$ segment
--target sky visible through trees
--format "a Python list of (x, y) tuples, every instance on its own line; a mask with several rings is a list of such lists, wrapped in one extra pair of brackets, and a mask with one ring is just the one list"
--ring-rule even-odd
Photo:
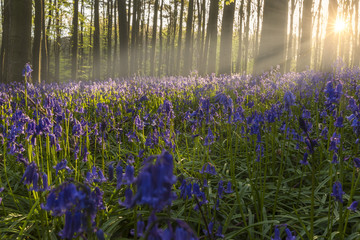
[[(281, 71), (299, 71), (308, 68), (319, 70), (329, 70), (329, 65), (339, 57), (350, 66), (358, 65), (359, 60), (356, 54), (359, 45), (358, 16), (359, 0), (288, 0), (280, 1), (258, 0), (103, 0), (96, 1), (81, 0), (27, 0), (29, 9), (21, 10), (32, 16), (30, 27), (30, 42), (31, 48), (23, 50), (28, 58), (20, 61), (31, 62), (34, 69), (33, 82), (53, 82), (73, 79), (77, 80), (100, 79), (133, 75), (151, 75), (156, 76), (187, 75), (195, 71), (201, 75), (215, 73), (235, 74), (236, 73), (257, 74), (279, 65)], [(16, 16), (9, 11), (17, 1), (1, 0), (1, 38), (1, 81), (8, 82), (7, 70), (12, 58), (8, 53), (16, 42), (11, 42), (9, 37), (15, 30)], [(324, 59), (325, 48), (330, 49), (334, 54)], [(263, 66), (260, 63), (265, 55), (269, 55)], [(330, 4), (333, 11), (329, 15)], [(276, 41), (266, 47), (269, 42)], [(280, 56), (274, 57), (275, 52)]]

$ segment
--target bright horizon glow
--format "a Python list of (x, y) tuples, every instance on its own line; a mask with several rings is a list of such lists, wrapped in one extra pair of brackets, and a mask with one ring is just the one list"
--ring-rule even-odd
[(335, 23), (335, 24), (334, 28), (335, 32), (340, 32), (344, 30), (345, 30), (346, 26), (346, 24), (344, 20), (342, 19), (337, 19)]

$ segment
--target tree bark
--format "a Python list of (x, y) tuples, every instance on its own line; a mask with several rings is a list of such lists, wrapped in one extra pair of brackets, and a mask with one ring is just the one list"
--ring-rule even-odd
[(161, 0), (160, 15), (160, 22), (159, 39), (159, 55), (158, 72), (157, 76), (161, 76), (162, 71), (162, 67), (163, 49), (163, 10), (164, 0)]
[[(242, 70), (242, 41), (243, 33), (242, 35), (243, 27), (244, 9), (244, 0), (241, 0), (241, 2), (239, 10), (239, 21), (238, 42), (238, 50), (236, 66), (236, 72), (240, 73)], [(260, 29), (256, 30), (259, 31), (259, 30)]]
[(155, 0), (155, 4), (153, 22), (153, 29), (151, 43), (151, 51), (150, 68), (150, 75), (153, 76), (154, 76), (155, 62), (156, 39), (157, 27), (158, 9), (159, 7), (159, 0)]
[(9, 0), (9, 15), (10, 19), (9, 34), (9, 42), (8, 47), (9, 49), (7, 57), (8, 58), (7, 77), (7, 82), (16, 81), (23, 81), (22, 71), (26, 63), (30, 61), (31, 37), (31, 29), (32, 7), (32, 0)]
[(48, 69), (48, 55), (47, 40), (47, 36), (45, 20), (46, 17), (45, 12), (45, 1), (47, 0), (42, 0), (42, 5), (41, 9), (42, 13), (42, 19), (41, 29), (42, 33), (41, 46), (41, 77), (43, 82), (47, 82), (48, 80), (48, 75), (47, 77)]
[(290, 0), (290, 30), (287, 49), (288, 49), (287, 53), (286, 72), (290, 72), (291, 68), (292, 61), (293, 55), (292, 56), (293, 50), (292, 51), (293, 45), (293, 28), (294, 16), (296, 4), (295, 1), (297, 0)]
[(6, 70), (8, 65), (7, 63), (8, 56), (7, 58), (8, 53), (9, 35), (9, 30), (10, 24), (9, 17), (10, 19), (9, 12), (9, 4), (10, 0), (6, 0), (4, 1), (3, 14), (3, 23), (2, 21), (3, 27), (2, 42), (1, 46), (0, 65), (0, 82), (6, 82)]
[(99, 0), (95, 0), (94, 3), (94, 28), (95, 26), (94, 33), (94, 38), (93, 59), (94, 80), (100, 80), (100, 34), (99, 12)]
[(337, 36), (334, 31), (333, 28), (334, 25), (336, 20), (337, 12), (338, 5), (337, 0), (329, 0), (328, 14), (328, 18), (327, 22), (326, 31), (324, 42), (324, 47), (322, 61), (322, 70), (326, 72), (330, 72), (332, 69), (332, 64), (334, 63), (337, 52)]
[(268, 70), (272, 67), (280, 66), (280, 71), (283, 72), (284, 70), (284, 59), (285, 47), (287, 19), (287, 14), (288, 0), (279, 0), (275, 1), (271, 0), (265, 0), (264, 4), (263, 23), (261, 35), (259, 54), (255, 57), (254, 72), (253, 70), (254, 76)]
[(179, 25), (178, 43), (177, 56), (176, 55), (175, 71), (178, 75), (181, 68), (181, 59), (182, 41), (182, 31), (183, 23), (184, 5), (184, 0), (181, 0), (180, 14)]
[(191, 40), (192, 29), (193, 19), (193, 14), (194, 2), (193, 0), (189, 0), (188, 11), (187, 21), (186, 26), (185, 47), (184, 52), (184, 60), (183, 75), (187, 75), (192, 69), (191, 70), (192, 60), (192, 55), (190, 50), (191, 48), (192, 43)]
[(219, 73), (222, 74), (231, 74), (232, 72), (232, 48), (233, 32), (233, 28), (234, 14), (236, 1), (234, 0), (234, 1), (229, 4), (227, 4), (225, 0), (224, 2), (224, 6), (222, 24), (221, 31), (220, 54)]
[(359, 42), (359, 32), (358, 28), (359, 18), (359, 0), (355, 0), (354, 6), (355, 8), (355, 17), (354, 21), (355, 26), (354, 27), (355, 29), (354, 34), (354, 38), (352, 50), (352, 58), (353, 66), (358, 66), (359, 64)]
[(41, 57), (42, 56), (41, 51), (42, 51), (41, 46), (42, 48), (41, 42), (42, 34), (41, 36), (42, 24), (42, 19), (43, 17), (42, 12), (43, 14), (42, 7), (42, 1), (44, 0), (35, 0), (35, 17), (34, 22), (35, 26), (34, 33), (34, 38), (32, 52), (33, 50), (32, 57), (33, 71), (32, 73), (33, 81), (37, 83), (41, 83), (41, 70), (42, 66)]
[(128, 30), (127, 26), (126, 9), (126, 0), (118, 0), (118, 8), (119, 28), (119, 38), (120, 58), (120, 76), (124, 77), (128, 76)]
[(108, 0), (108, 7), (107, 5), (108, 11), (108, 27), (107, 46), (107, 77), (111, 77), (112, 59), (112, 27), (113, 6), (113, 2), (112, 0)]
[(217, 44), (217, 25), (219, 9), (219, 0), (211, 0), (210, 3), (210, 9), (208, 23), (207, 35), (209, 36), (209, 46), (208, 65), (207, 72), (214, 73), (216, 73), (216, 64)]
[(59, 10), (60, 6), (59, 0), (55, 0), (56, 11), (55, 14), (56, 22), (55, 26), (56, 32), (56, 38), (54, 46), (55, 62), (55, 81), (58, 82), (59, 82), (60, 78), (60, 46), (61, 32), (60, 27), (61, 23)]
[(72, 51), (72, 63), (71, 76), (72, 80), (76, 81), (77, 80), (78, 62), (78, 17), (79, 13), (78, 8), (78, 0), (74, 0), (73, 3), (73, 10), (74, 12), (72, 26), (72, 39), (71, 43)]
[(297, 62), (297, 72), (306, 70), (306, 67), (310, 67), (311, 61), (311, 49), (312, 21), (312, 0), (304, 0), (303, 3), (303, 9), (301, 30), (301, 34), (300, 51), (299, 59)]
[(249, 43), (249, 36), (250, 26), (251, 8), (251, 0), (248, 0), (247, 5), (246, 17), (245, 34), (244, 46), (245, 50), (244, 57), (244, 71), (247, 72), (248, 72), (248, 61)]

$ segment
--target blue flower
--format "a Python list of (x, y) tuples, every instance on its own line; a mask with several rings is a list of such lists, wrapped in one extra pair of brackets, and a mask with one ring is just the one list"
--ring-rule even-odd
[(205, 163), (203, 166), (201, 171), (199, 172), (202, 174), (207, 173), (212, 175), (216, 175), (217, 174), (215, 169), (215, 165), (214, 167), (211, 163)]
[(348, 209), (352, 211), (356, 211), (358, 205), (358, 201), (353, 201), (347, 209)]
[(125, 183), (125, 184), (129, 185), (133, 183), (134, 181), (134, 166), (128, 165), (127, 165), (125, 169), (125, 174), (123, 178), (123, 179)]
[(56, 171), (56, 176), (60, 170), (66, 169), (68, 172), (69, 174), (72, 170), (67, 166), (67, 161), (68, 160), (64, 159), (60, 161), (57, 165), (53, 167)]
[(226, 190), (224, 192), (228, 194), (233, 193), (232, 189), (231, 188), (231, 181), (228, 181)]
[(296, 236), (293, 236), (291, 231), (287, 228), (285, 229), (286, 235), (286, 240), (295, 240), (296, 238)]
[(218, 184), (218, 194), (219, 198), (222, 198), (223, 196), (224, 187), (223, 186), (223, 182), (221, 179)]
[(205, 140), (204, 145), (207, 146), (213, 144), (214, 140), (214, 136), (209, 126), (208, 130), (208, 134), (205, 138)]
[(295, 104), (296, 97), (295, 96), (291, 91), (287, 91), (284, 95), (285, 108), (287, 111), (291, 111), (290, 108), (291, 106)]
[(353, 159), (354, 163), (354, 164), (356, 168), (360, 168), (360, 158), (355, 158)]
[(340, 128), (344, 127), (343, 122), (343, 116), (342, 118), (341, 116), (337, 118), (334, 124), (335, 127)]
[(25, 77), (31, 77), (31, 73), (33, 70), (31, 68), (30, 63), (26, 63), (24, 68), (22, 72), (22, 76)]
[(280, 233), (280, 231), (278, 227), (276, 225), (274, 232), (274, 238), (271, 238), (271, 240), (281, 240)]
[(306, 160), (308, 159), (308, 154), (309, 153), (305, 152), (303, 158), (304, 159), (299, 162), (303, 165), (307, 165), (310, 163)]
[(119, 190), (122, 184), (123, 170), (120, 164), (119, 163), (116, 167), (116, 171), (117, 183), (117, 190)]
[(336, 199), (335, 200), (340, 202), (343, 203), (343, 201), (342, 196), (346, 193), (344, 192), (343, 192), (341, 183), (337, 181), (333, 185), (333, 191), (331, 195), (332, 196)]

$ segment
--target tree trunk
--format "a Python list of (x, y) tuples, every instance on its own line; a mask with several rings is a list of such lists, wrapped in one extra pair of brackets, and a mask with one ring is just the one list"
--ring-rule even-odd
[(208, 65), (207, 72), (214, 73), (216, 73), (216, 64), (217, 44), (217, 25), (219, 9), (219, 0), (211, 0), (210, 3), (210, 9), (208, 23), (207, 35), (209, 36), (209, 46)]
[(113, 6), (113, 2), (112, 0), (108, 0), (108, 27), (107, 46), (107, 77), (111, 77), (111, 72), (112, 63), (111, 65), (112, 57), (112, 26)]
[(33, 71), (32, 73), (33, 81), (37, 83), (41, 83), (41, 66), (42, 68), (41, 61), (41, 50), (42, 52), (41, 46), (42, 48), (41, 42), (42, 34), (41, 36), (42, 22), (42, 17), (43, 19), (42, 12), (42, 1), (44, 0), (35, 0), (35, 17), (34, 22), (35, 26), (34, 33), (34, 37), (33, 46), (32, 50), (33, 50), (32, 56)]
[(118, 0), (118, 8), (119, 28), (119, 38), (120, 58), (120, 76), (124, 77), (128, 76), (128, 32), (126, 14), (126, 0)]
[[(239, 10), (239, 25), (238, 38), (239, 38), (237, 59), (236, 68), (236, 72), (240, 73), (241, 71), (242, 73), (242, 60), (241, 62), (242, 54), (242, 34), (243, 28), (242, 30), (243, 25), (244, 11), (244, 0), (241, 0), (241, 4)], [(259, 30), (260, 29), (256, 30), (259, 31)]]
[[(48, 51), (48, 55), (46, 63), (46, 68), (47, 70), (46, 75), (48, 76), (48, 80), (54, 81), (53, 80), (53, 78), (50, 78), (50, 55), (51, 43), (47, 34), (46, 37), (46, 44)], [(48, 23), (46, 27), (46, 33), (49, 34), (51, 30), (51, 26), (52, 26), (54, 19), (53, 15), (53, 11), (52, 7), (50, 7), (48, 13), (49, 17), (48, 18)], [(53, 6), (53, 4), (52, 0), (49, 0), (49, 5), (52, 6)]]
[(286, 72), (290, 72), (291, 68), (292, 61), (293, 55), (292, 56), (293, 49), (292, 51), (293, 45), (293, 28), (294, 16), (296, 4), (295, 1), (297, 0), (290, 0), (290, 30), (288, 42), (288, 50), (286, 66)]
[(139, 4), (139, 0), (134, 0), (133, 3), (132, 19), (131, 36), (131, 52), (130, 56), (131, 62), (130, 69), (130, 73), (133, 74), (137, 72), (137, 67), (138, 69), (137, 62), (137, 41), (138, 33), (137, 14), (137, 5)]
[(118, 1), (115, 0), (113, 7), (114, 26), (114, 44), (113, 53), (112, 70), (112, 77), (116, 77), (116, 73), (117, 74), (115, 70), (117, 66), (118, 62), (117, 63), (118, 59), (117, 54), (118, 54), (117, 49), (118, 36), (117, 31), (117, 7)]
[(48, 64), (48, 57), (47, 40), (47, 36), (45, 20), (46, 16), (45, 15), (45, 1), (47, 0), (42, 0), (42, 9), (41, 7), (42, 15), (42, 21), (41, 28), (42, 34), (41, 45), (41, 76), (42, 80), (46, 82), (48, 81), (48, 75), (47, 77), (48, 68), (47, 70)]
[(9, 20), (10, 24), (9, 29), (9, 39), (7, 60), (8, 60), (7, 74), (6, 78), (7, 82), (16, 81), (23, 81), (22, 71), (26, 63), (30, 61), (31, 37), (31, 30), (32, 8), (32, 0), (9, 0)]
[(78, 60), (78, 0), (74, 0), (73, 2), (73, 6), (74, 12), (72, 26), (72, 39), (71, 43), (72, 51), (72, 63), (71, 76), (72, 80), (76, 81), (77, 80)]
[(144, 73), (146, 76), (147, 72), (147, 68), (148, 52), (149, 33), (150, 21), (151, 5), (151, 1), (148, 1), (148, 14), (146, 26), (145, 39), (144, 56), (144, 62), (145, 60), (144, 69)]
[(337, 13), (337, 9), (338, 5), (337, 0), (329, 0), (328, 15), (328, 19), (326, 28), (326, 32), (324, 42), (324, 47), (322, 61), (322, 70), (328, 72), (332, 71), (332, 64), (334, 63), (337, 52), (337, 41), (336, 36), (337, 36), (334, 32), (333, 27), (335, 24)]
[(193, 0), (189, 0), (188, 11), (187, 21), (186, 26), (185, 47), (184, 52), (184, 60), (183, 75), (187, 75), (192, 69), (191, 70), (192, 60), (192, 55), (190, 50), (191, 48), (192, 43), (191, 40), (192, 29), (193, 19), (193, 10), (194, 6), (193, 5), (194, 1)]
[(245, 34), (244, 46), (245, 50), (244, 59), (244, 71), (247, 72), (248, 72), (248, 61), (249, 43), (249, 36), (250, 26), (251, 8), (251, 0), (248, 0), (247, 5), (246, 17)]
[(181, 68), (181, 59), (182, 41), (182, 30), (183, 24), (182, 26), (183, 21), (184, 7), (184, 0), (181, 0), (181, 7), (180, 12), (179, 27), (178, 42), (177, 57), (176, 55), (175, 71), (178, 75)]
[(94, 36), (93, 59), (94, 80), (100, 80), (100, 34), (99, 12), (99, 0), (95, 0), (94, 3)]
[(285, 47), (287, 19), (287, 14), (288, 0), (280, 0), (276, 1), (270, 0), (265, 0), (264, 4), (263, 23), (261, 35), (259, 54), (255, 58), (254, 70), (254, 74), (256, 75), (270, 69), (271, 66), (276, 67), (278, 64), (280, 67), (280, 71), (284, 72), (284, 59)]
[(318, 70), (319, 60), (320, 62), (319, 58), (321, 50), (321, 42), (318, 37), (322, 35), (319, 33), (323, 32), (321, 30), (321, 14), (322, 0), (320, 0), (319, 3), (318, 11), (317, 16), (317, 27), (315, 43), (315, 48), (314, 65), (314, 69), (317, 70)]
[(157, 25), (158, 12), (159, 4), (159, 0), (155, 0), (155, 4), (153, 22), (153, 29), (151, 43), (151, 50), (150, 67), (150, 75), (153, 76), (154, 76), (155, 60), (156, 41)]
[(312, 21), (312, 0), (304, 0), (303, 3), (302, 23), (301, 28), (301, 33), (300, 52), (299, 59), (297, 62), (297, 72), (306, 70), (306, 67), (310, 67), (311, 61), (311, 49)]
[(163, 51), (163, 33), (162, 35), (163, 29), (163, 10), (164, 0), (161, 0), (160, 15), (160, 23), (159, 40), (159, 55), (158, 72), (157, 76), (161, 76), (162, 70), (162, 61), (163, 55), (162, 57)]
[(224, 5), (222, 24), (221, 33), (220, 52), (220, 56), (219, 73), (222, 74), (231, 74), (232, 72), (232, 48), (233, 32), (233, 28), (234, 14), (236, 1), (235, 0), (229, 4), (227, 4), (225, 0)]
[(6, 72), (8, 64), (7, 63), (8, 57), (9, 31), (10, 24), (9, 17), (10, 19), (9, 12), (9, 4), (10, 0), (6, 0), (4, 1), (3, 14), (3, 23), (2, 21), (3, 27), (2, 42), (1, 46), (0, 65), (0, 82), (6, 82)]
[(59, 82), (60, 78), (59, 76), (60, 70), (60, 38), (61, 40), (60, 23), (61, 25), (59, 9), (60, 5), (59, 0), (55, 0), (56, 11), (55, 15), (56, 21), (56, 27), (55, 25), (56, 33), (56, 38), (54, 46), (55, 60), (55, 81), (58, 82)]
[(359, 42), (358, 44), (359, 38), (359, 32), (358, 28), (359, 18), (359, 0), (355, 0), (355, 15), (354, 26), (355, 29), (354, 34), (354, 38), (352, 48), (352, 58), (353, 66), (358, 66), (359, 64)]
[[(259, 48), (259, 43), (260, 27), (260, 19), (262, 2), (261, 0), (257, 0), (257, 14), (256, 31), (255, 41), (254, 50), (255, 48), (254, 52), (254, 56), (256, 56), (258, 54)], [(293, 1), (295, 0), (291, 0)]]

